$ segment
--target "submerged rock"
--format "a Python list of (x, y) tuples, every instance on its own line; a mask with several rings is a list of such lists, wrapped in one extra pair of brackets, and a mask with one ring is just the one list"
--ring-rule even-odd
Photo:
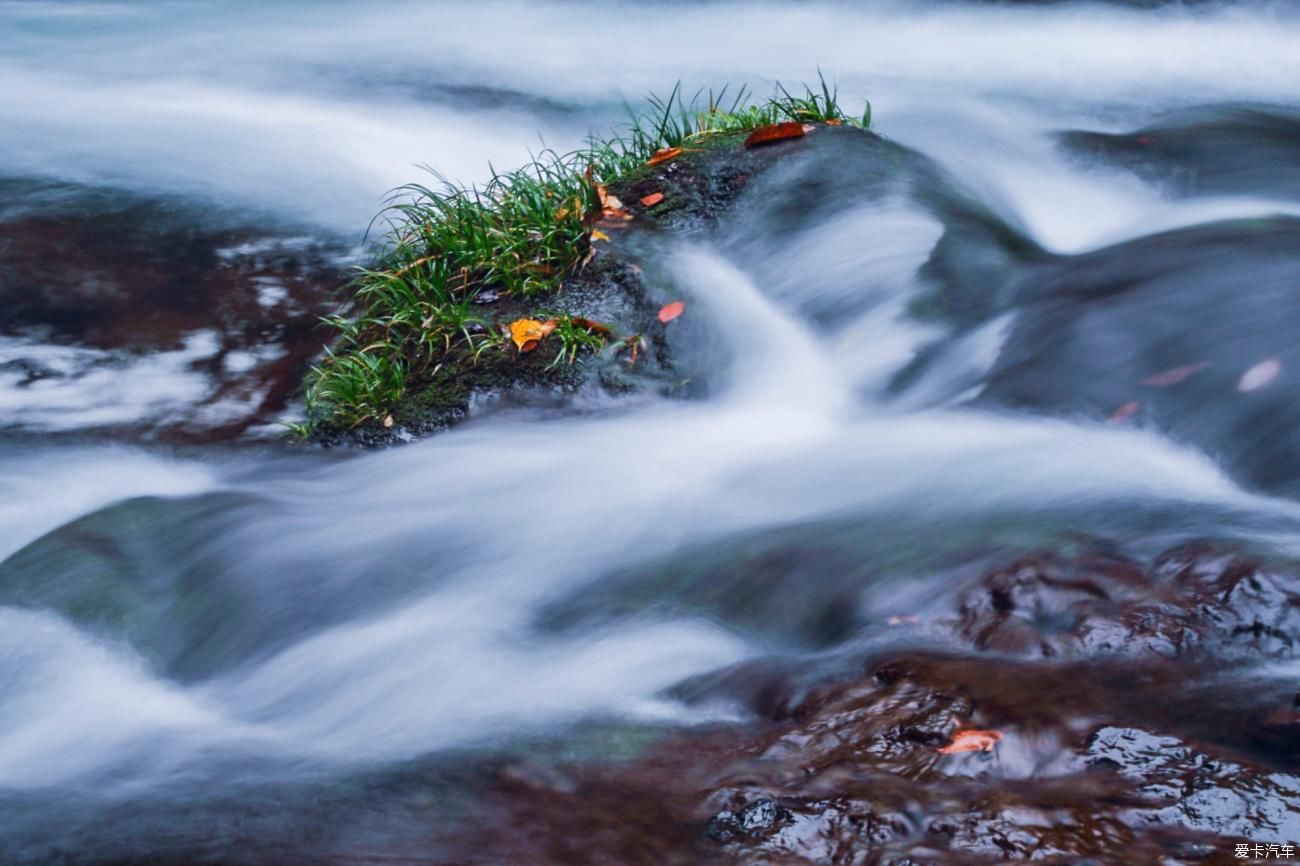
[(1018, 280), (1016, 318), (979, 399), (986, 404), (1154, 424), (1173, 437), (1219, 457), (1249, 483), (1282, 490), (1300, 481), (1300, 377), (1300, 357), (1292, 339), (1300, 325), (1300, 311), (1291, 299), (1300, 277), (1300, 221), (1288, 216), (1205, 224), (1156, 234), (1077, 256), (1052, 259), (1028, 268)]
[(254, 433), (282, 432), (273, 424), (296, 398), (303, 374), (327, 339), (319, 324), (352, 254), (337, 238), (306, 237), (269, 219), (220, 208), (198, 208), (188, 200), (78, 184), (8, 179), (0, 184), (0, 431), (56, 433), (97, 431), (176, 441), (231, 440)]
[[(1213, 864), (1233, 862), (1238, 842), (1281, 845), (1300, 833), (1300, 776), (1295, 775), (1300, 719), (1285, 683), (1265, 680), (1251, 685), (1218, 676), (1238, 657), (1285, 657), (1300, 632), (1300, 577), (1286, 564), (1269, 565), (1227, 547), (1186, 544), (1144, 561), (1113, 551), (1030, 555), (980, 575), (954, 597), (955, 614), (917, 625), (918, 634), (938, 635), (940, 649), (887, 649), (865, 660), (865, 675), (836, 677), (802, 693), (792, 687), (776, 713), (770, 697), (755, 695), (751, 707), (769, 718), (765, 730), (677, 737), (623, 766), (571, 767), (572, 790), (550, 792), (544, 805), (501, 788), (498, 804), (509, 813), (527, 815), (528, 837), (506, 832), (465, 862), (565, 863), (557, 853), (599, 823), (603, 850), (620, 851), (620, 863), (872, 864), (1119, 863)], [(997, 731), (986, 752), (946, 750), (958, 731)], [(613, 817), (652, 803), (658, 817), (653, 829)], [(659, 830), (693, 825), (685, 839)]]
[(1081, 157), (1108, 162), (1131, 171), (1178, 194), (1193, 195), (1258, 193), (1272, 197), (1300, 195), (1300, 112), (1278, 105), (1206, 105), (1173, 113), (1155, 123), (1128, 133), (1102, 133), (1072, 130), (1059, 136), (1064, 147)]

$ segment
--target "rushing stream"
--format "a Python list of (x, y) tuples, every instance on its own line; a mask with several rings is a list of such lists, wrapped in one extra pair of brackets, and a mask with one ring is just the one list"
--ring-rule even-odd
[[(1006, 551), (1063, 547), (1094, 537), (1144, 556), (1189, 539), (1211, 539), (1282, 558), (1300, 557), (1300, 182), (1300, 20), (1285, 3), (1139, 9), (1104, 4), (366, 2), (70, 2), (0, 1), (0, 740), (0, 863), (293, 863), (439, 833), (474, 811), (475, 767), (526, 751), (603, 761), (663, 736), (753, 722), (743, 700), (682, 685), (746, 663), (796, 664), (829, 678), (885, 645), (944, 643), (882, 624), (891, 615), (924, 616), (952, 607), (954, 574)], [(737, 211), (711, 237), (665, 241), (656, 256), (713, 366), (698, 399), (589, 399), (564, 412), (524, 405), (485, 411), (450, 432), (387, 451), (343, 453), (282, 445), (276, 421), (297, 418), (297, 381), (326, 336), (315, 326), (385, 192), (428, 165), (466, 182), (619, 122), (622, 100), (686, 84), (801, 82), (821, 66), (855, 110), (870, 95), (878, 132), (933, 159), (943, 172), (902, 194), (864, 195), (851, 164), (811, 164), (829, 179), (816, 206), (793, 214), (775, 198)], [(955, 243), (939, 301), (927, 265), (948, 224), (936, 194), (972, 200), (1001, 228)], [(1241, 663), (1259, 695), (1291, 694), (1299, 669), (1288, 659)], [(1199, 711), (1207, 728), (1238, 696), (1210, 683)], [(1255, 752), (1261, 762), (1294, 769), (1295, 754)], [(1300, 843), (1295, 815), (1269, 826)]]

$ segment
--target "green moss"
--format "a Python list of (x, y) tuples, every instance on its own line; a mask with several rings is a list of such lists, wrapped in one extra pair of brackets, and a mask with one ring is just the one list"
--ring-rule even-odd
[[(566, 155), (546, 150), (518, 171), (496, 174), (482, 187), (461, 187), (440, 178), (434, 186), (412, 184), (398, 189), (379, 220), (388, 226), (376, 264), (357, 271), (345, 309), (325, 322), (338, 333), (333, 345), (306, 380), (307, 426), (349, 429), (408, 413), (412, 397), (428, 409), (462, 405), (472, 389), (471, 380), (515, 377), (538, 366), (524, 363), (502, 330), (511, 317), (485, 313), (477, 302), (504, 296), (515, 301), (503, 307), (513, 315), (534, 298), (552, 293), (592, 257), (593, 232), (601, 216), (606, 185), (633, 183), (648, 171), (647, 160), (666, 147), (695, 151), (736, 145), (741, 134), (762, 125), (789, 120), (863, 126), (870, 124), (870, 107), (860, 120), (843, 113), (836, 92), (822, 77), (819, 88), (795, 97), (781, 86), (770, 99), (753, 102), (743, 88), (728, 102), (726, 89), (684, 99), (679, 84), (666, 99), (651, 97), (643, 111), (629, 113), (629, 122), (611, 139), (592, 139), (586, 148)], [(600, 351), (609, 335), (563, 316), (547, 317), (523, 311), (528, 317), (557, 319), (546, 370), (572, 365), (580, 353)], [(502, 360), (517, 366), (499, 370)]]

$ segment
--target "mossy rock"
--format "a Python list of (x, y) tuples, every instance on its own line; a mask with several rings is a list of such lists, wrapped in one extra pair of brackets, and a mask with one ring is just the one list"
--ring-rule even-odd
[[(1005, 300), (989, 289), (1004, 270), (1025, 257), (1039, 255), (1038, 248), (957, 187), (939, 166), (922, 154), (858, 127), (815, 125), (805, 136), (747, 148), (740, 134), (708, 137), (666, 162), (638, 167), (609, 188), (632, 218), (622, 224), (599, 224), (608, 241), (595, 242), (593, 256), (549, 296), (522, 298), (487, 292), (481, 315), (496, 329), (516, 319), (563, 313), (602, 323), (611, 330), (605, 351), (579, 354), (570, 362), (558, 341), (548, 338), (527, 354), (508, 344), (473, 356), (466, 346), (455, 343), (438, 364), (408, 380), (404, 397), (385, 420), (369, 420), (348, 430), (320, 422), (312, 433), (318, 443), (375, 446), (409, 441), (466, 419), (474, 407), (483, 411), (520, 404), (564, 407), (580, 392), (608, 397), (636, 393), (687, 396), (703, 392), (698, 380), (710, 372), (697, 366), (694, 351), (707, 336), (683, 319), (666, 326), (656, 318), (663, 304), (673, 299), (667, 280), (660, 277), (665, 240), (706, 238), (719, 233), (775, 237), (832, 214), (843, 189), (864, 206), (902, 198), (940, 221), (946, 229), (926, 270), (936, 289), (917, 305), (937, 317), (972, 324), (983, 320)], [(635, 366), (621, 341), (633, 334), (643, 337)]]

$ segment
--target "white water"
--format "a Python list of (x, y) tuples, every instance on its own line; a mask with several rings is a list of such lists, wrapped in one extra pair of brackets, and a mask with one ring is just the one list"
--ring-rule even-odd
[[(541, 140), (562, 150), (603, 129), (621, 102), (666, 89), (679, 77), (687, 88), (748, 84), (764, 95), (778, 79), (792, 84), (814, 77), (818, 65), (838, 80), (854, 111), (868, 95), (887, 133), (955, 161), (1007, 198), (1038, 233), (1070, 239), (1063, 212), (1091, 233), (1132, 220), (1152, 195), (1129, 181), (1071, 173), (1046, 151), (1041, 132), (1074, 124), (1108, 124), (1189, 103), (1242, 99), (1289, 102), (1300, 74), (1300, 21), (1281, 5), (1193, 14), (1176, 8), (1154, 14), (1089, 4), (1059, 8), (926, 7), (913, 3), (719, 3), (646, 7), (635, 3), (481, 2), (469, 3), (23, 2), (0, 4), (0, 41), (9, 49), (0, 61), (0, 147), (7, 171), (187, 192), (243, 202), (353, 231), (366, 224), (384, 191), (413, 179), (412, 166), (426, 164), (466, 182), (483, 177), (486, 165), (514, 166)], [(487, 87), (516, 96), (493, 108), (449, 96), (446, 88)]]
[[(261, 517), (211, 540), (227, 550), (230, 567), (261, 581), (306, 572), (346, 599), (349, 583), (374, 579), (374, 567), (413, 567), (418, 588), (409, 601), (311, 633), (280, 650), (188, 688), (171, 684), (124, 646), (105, 643), (48, 614), (6, 609), (0, 637), (7, 701), (0, 723), (0, 784), (20, 788), (63, 783), (95, 770), (117, 770), (118, 782), (167, 777), (212, 750), (350, 763), (395, 759), (594, 717), (692, 722), (734, 712), (720, 707), (689, 710), (660, 695), (672, 683), (764, 651), (717, 622), (655, 615), (555, 638), (532, 632), (532, 619), (544, 606), (612, 570), (740, 533), (848, 516), (868, 527), (900, 524), (955, 528), (988, 519), (1035, 520), (1059, 511), (1099, 525), (1117, 504), (1170, 508), (1176, 524), (1228, 532), (1257, 518), (1300, 530), (1300, 506), (1242, 493), (1206, 458), (1145, 432), (945, 410), (889, 416), (855, 409), (828, 349), (766, 299), (749, 279), (709, 251), (680, 253), (680, 285), (692, 302), (708, 296), (736, 356), (733, 388), (708, 405), (667, 405), (609, 419), (473, 425), (427, 442), (269, 481), (250, 480), (240, 464), (202, 469), (187, 461), (160, 462), (134, 452), (100, 453), (91, 478), (126, 459), (137, 462), (132, 492), (177, 495), (211, 487), (253, 492), (270, 500)], [(58, 518), (19, 521), (21, 544)], [(72, 510), (104, 501), (83, 488)], [(725, 327), (739, 313), (746, 328)], [(788, 348), (779, 356), (755, 347)]]
[[(0, 608), (0, 787), (26, 790), (74, 783), (106, 770), (115, 785), (150, 784), (224, 754), (303, 758), (314, 766), (395, 760), (604, 717), (691, 723), (735, 712), (729, 707), (685, 707), (663, 693), (685, 677), (789, 646), (708, 616), (645, 610), (631, 621), (551, 635), (533, 628), (540, 610), (613, 572), (763, 530), (848, 518), (870, 535), (1060, 521), (1105, 531), (1120, 506), (1166, 515), (1168, 530), (1246, 535), (1263, 524), (1280, 547), (1297, 548), (1300, 512), (1294, 504), (1241, 491), (1209, 457), (1143, 430), (935, 408), (966, 387), (959, 370), (914, 412), (875, 406), (887, 377), (906, 363), (929, 332), (899, 319), (939, 229), (930, 217), (902, 206), (845, 213), (740, 264), (705, 246), (673, 250), (675, 288), (729, 351), (728, 387), (701, 404), (656, 403), (601, 417), (553, 420), (501, 416), (407, 448), (344, 460), (240, 455), (218, 461), (128, 447), (7, 445), (0, 456), (0, 554), (8, 554), (75, 517), (135, 496), (178, 497), (223, 490), (257, 497), (256, 519), (218, 520), (195, 547), (220, 553), (219, 579), (263, 588), (268, 620), (317, 598), (336, 615), (185, 685), (125, 641), (48, 612)], [(872, 95), (879, 129), (934, 156), (1047, 248), (1072, 251), (1213, 215), (1274, 212), (1270, 201), (1176, 202), (1127, 175), (1072, 166), (1047, 145), (1048, 129), (1125, 126), (1173, 106), (1219, 98), (1292, 100), (1300, 71), (1300, 21), (1270, 10), (1140, 14), (1099, 6), (1026, 10), (778, 3), (651, 7), (611, 4), (21, 3), (0, 4), (0, 145), (7, 171), (187, 195), (317, 224), (321, 231), (359, 231), (383, 193), (424, 161), (465, 180), (519, 161), (539, 131), (562, 148), (614, 113), (618, 99), (687, 82), (802, 80), (822, 66), (851, 98)], [(81, 398), (0, 393), (0, 405), (67, 418), (131, 408), (137, 392), (101, 387)], [(348, 608), (350, 595), (399, 570), (408, 584), (393, 603)], [(1005, 323), (995, 323), (962, 350), (970, 370), (991, 364)], [(494, 107), (481, 93), (450, 99), (439, 87), (501, 87), (522, 97)], [(821, 338), (799, 314), (804, 307), (847, 310)], [(191, 372), (177, 367), (155, 398), (183, 401)]]

